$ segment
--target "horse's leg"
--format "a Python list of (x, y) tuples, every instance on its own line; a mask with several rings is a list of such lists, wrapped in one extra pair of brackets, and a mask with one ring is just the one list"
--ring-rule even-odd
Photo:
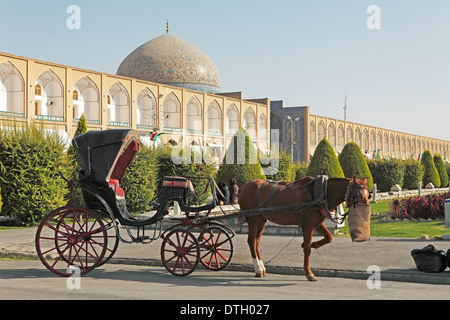
[(247, 218), (248, 230), (248, 238), (247, 240), (252, 258), (255, 270), (255, 277), (262, 277), (263, 275), (263, 271), (261, 267), (260, 267), (258, 254), (257, 247), (257, 238), (258, 230), (260, 223), (260, 216), (253, 216), (255, 217), (251, 217)]
[(324, 245), (332, 242), (333, 237), (331, 233), (329, 231), (324, 225), (322, 222), (315, 230), (325, 237), (324, 238), (311, 244), (311, 248), (313, 248), (317, 249)]
[(259, 220), (256, 237), (256, 251), (257, 257), (259, 264), (260, 269), (262, 272), (262, 276), (265, 276), (266, 274), (266, 269), (263, 263), (260, 251), (260, 248), (261, 238), (265, 228), (265, 225), (266, 221), (262, 216)]
[(314, 275), (310, 269), (310, 261), (311, 247), (314, 228), (310, 227), (311, 226), (307, 226), (301, 229), (303, 229), (303, 244), (302, 244), (304, 255), (304, 260), (303, 269), (305, 273), (306, 278), (310, 281), (315, 281), (317, 280)]

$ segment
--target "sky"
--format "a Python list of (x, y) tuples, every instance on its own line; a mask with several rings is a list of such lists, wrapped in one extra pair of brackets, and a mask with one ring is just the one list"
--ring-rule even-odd
[[(450, 0), (280, 0), (276, 1), (260, 0), (194, 0), (190, 1), (174, 0), (130, 0), (126, 1), (110, 0), (43, 0), (39, 1), (19, 0), (0, 0), (0, 52), (96, 71), (115, 74), (121, 62), (135, 49), (144, 43), (165, 33), (167, 19), (170, 25), (170, 33), (190, 42), (210, 57), (220, 71), (223, 92), (242, 91), (244, 99), (265, 98), (284, 101), (285, 107), (309, 106), (312, 114), (344, 120), (344, 101), (347, 94), (347, 120), (393, 130), (450, 141), (450, 19)], [(69, 29), (66, 22), (72, 16), (66, 10), (71, 4), (80, 7), (80, 29)], [(368, 10), (375, 4), (377, 11)]]

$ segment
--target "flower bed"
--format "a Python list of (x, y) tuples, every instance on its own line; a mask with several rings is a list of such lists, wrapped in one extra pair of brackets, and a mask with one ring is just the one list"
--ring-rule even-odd
[(450, 198), (450, 193), (443, 194), (437, 194), (401, 199), (396, 199), (392, 201), (388, 215), (389, 218), (394, 219), (430, 219), (434, 220), (439, 219), (444, 219), (445, 211), (445, 199)]

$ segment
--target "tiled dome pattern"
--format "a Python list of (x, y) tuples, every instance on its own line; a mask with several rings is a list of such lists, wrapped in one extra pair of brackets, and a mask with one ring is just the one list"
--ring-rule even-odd
[(202, 52), (196, 47), (180, 38), (167, 33), (144, 44), (131, 53), (121, 64), (117, 72), (118, 75), (190, 89), (216, 93), (220, 91), (221, 83), (220, 76), (218, 70), (212, 61)]

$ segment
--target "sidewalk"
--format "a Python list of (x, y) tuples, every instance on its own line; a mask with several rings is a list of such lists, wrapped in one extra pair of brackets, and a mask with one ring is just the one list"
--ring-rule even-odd
[[(422, 248), (429, 244), (433, 244), (438, 249), (446, 251), (450, 246), (450, 241), (394, 238), (384, 238), (372, 237), (370, 241), (359, 243), (354, 243), (348, 238), (334, 237), (333, 242), (317, 250), (313, 250), (311, 257), (311, 268), (320, 282), (320, 277), (338, 277), (358, 279), (368, 279), (371, 274), (367, 273), (368, 266), (378, 266), (381, 272), (381, 280), (450, 285), (450, 269), (447, 268), (444, 272), (435, 274), (419, 272), (416, 268), (410, 253), (413, 249)], [(261, 243), (261, 250), (268, 274), (272, 273), (293, 274), (293, 280), (302, 275), (303, 253), (301, 248), (302, 236), (285, 235), (263, 235)], [(160, 255), (161, 240), (157, 240), (148, 245), (120, 243), (116, 253), (109, 263), (132, 264), (162, 266)], [(0, 231), (0, 253), (21, 254), (35, 256), (34, 240), (36, 229), (29, 229)], [(233, 240), (234, 254), (230, 266), (225, 270), (245, 271), (250, 273), (248, 277), (253, 277), (253, 267), (247, 243), (245, 234), (237, 234)], [(279, 234), (284, 232), (280, 226)], [(315, 236), (314, 241), (320, 238)], [(220, 277), (220, 272), (216, 275)]]

